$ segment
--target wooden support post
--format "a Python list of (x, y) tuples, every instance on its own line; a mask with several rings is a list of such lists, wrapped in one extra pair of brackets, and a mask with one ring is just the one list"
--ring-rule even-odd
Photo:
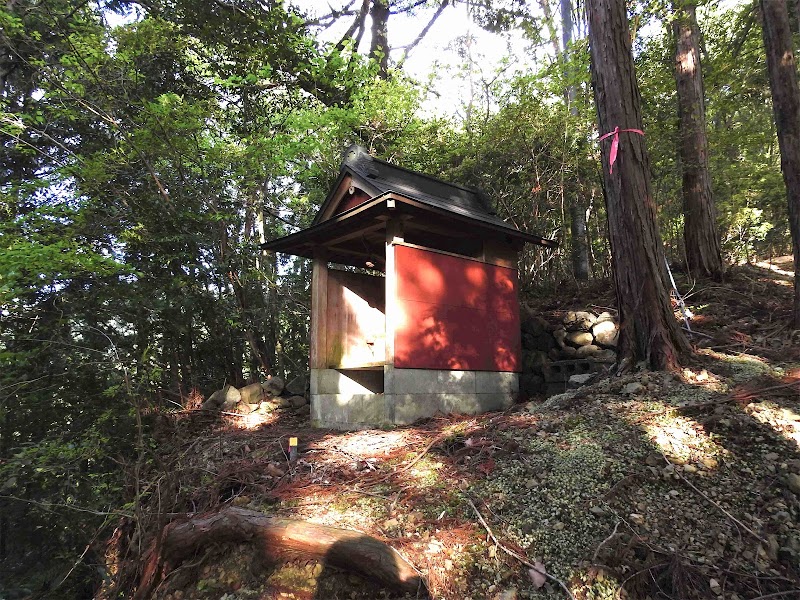
[(312, 298), (311, 323), (309, 344), (310, 356), (310, 369), (327, 369), (327, 331), (328, 327), (327, 318), (328, 269), (325, 251), (321, 249), (315, 252), (315, 256), (313, 260), (312, 285)]
[(399, 305), (397, 299), (397, 278), (395, 244), (403, 242), (403, 229), (401, 220), (394, 218), (387, 222), (386, 232), (385, 253), (386, 266), (385, 271), (385, 302), (386, 324), (385, 363), (387, 367), (393, 367), (394, 363), (395, 341), (395, 331), (399, 321)]

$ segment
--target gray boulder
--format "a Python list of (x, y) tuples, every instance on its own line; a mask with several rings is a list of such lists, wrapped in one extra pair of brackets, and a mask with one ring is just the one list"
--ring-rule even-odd
[(593, 336), (590, 332), (584, 331), (575, 331), (567, 334), (566, 339), (568, 343), (575, 347), (586, 346), (592, 344), (593, 340)]
[(294, 396), (304, 396), (308, 390), (309, 386), (309, 376), (305, 374), (296, 377), (286, 384), (285, 391)]
[(280, 396), (285, 388), (285, 382), (281, 377), (273, 376), (267, 379), (261, 386), (265, 394), (271, 397)]
[(253, 383), (240, 389), (241, 401), (248, 404), (259, 404), (265, 399), (261, 384), (257, 383)]
[(606, 320), (595, 324), (592, 328), (592, 332), (596, 344), (608, 347), (616, 347), (618, 342), (618, 332), (617, 327), (613, 321)]
[(597, 318), (594, 314), (584, 311), (568, 311), (563, 320), (564, 326), (567, 332), (585, 331), (589, 331)]
[(203, 403), (202, 408), (205, 410), (229, 410), (241, 401), (241, 395), (239, 390), (227, 384), (224, 388), (216, 391)]
[(299, 408), (303, 406), (307, 403), (307, 399), (303, 396), (299, 395), (295, 395), (290, 397), (287, 399), (292, 408)]
[(579, 347), (576, 351), (576, 356), (580, 358), (595, 357), (593, 356), (599, 355), (602, 351), (601, 347), (591, 344)]

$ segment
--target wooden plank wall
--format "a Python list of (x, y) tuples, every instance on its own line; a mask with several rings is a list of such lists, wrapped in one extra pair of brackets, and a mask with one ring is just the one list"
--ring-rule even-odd
[(385, 279), (381, 277), (328, 269), (327, 294), (325, 357), (326, 368), (363, 368), (383, 365), (385, 361), (385, 335), (386, 328), (385, 305)]

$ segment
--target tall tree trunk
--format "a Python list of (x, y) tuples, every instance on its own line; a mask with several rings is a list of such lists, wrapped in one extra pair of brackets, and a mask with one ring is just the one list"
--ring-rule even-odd
[[(655, 369), (676, 368), (682, 355), (690, 350), (671, 308), (665, 270), (665, 256), (656, 221), (656, 212), (651, 190), (649, 162), (643, 137), (633, 132), (620, 131), (618, 158), (611, 171), (610, 159), (613, 136), (603, 141), (603, 174), (616, 293), (621, 323), (619, 348), (621, 361), (646, 360)], [(592, 77), (600, 132), (604, 134), (619, 129), (642, 128), (639, 91), (636, 83), (625, 0), (587, 0)]]
[[(589, 279), (589, 259), (587, 237), (586, 210), (579, 196), (576, 194), (569, 197), (572, 246), (572, 258), (573, 274), (576, 280), (585, 281)], [(563, 48), (562, 58), (566, 77), (568, 82), (564, 92), (565, 99), (571, 116), (578, 117), (578, 112), (576, 104), (576, 89), (571, 77), (570, 54), (573, 28), (572, 17), (572, 0), (561, 0), (560, 6), (561, 12)]]
[(389, 55), (388, 30), (388, 22), (390, 11), (389, 4), (389, 0), (372, 0), (372, 4), (369, 13), (372, 21), (371, 34), (371, 38), (370, 57), (375, 59), (379, 65), (379, 76), (384, 79), (388, 77)]
[(760, 0), (763, 24), (763, 35), (767, 58), (767, 63), (773, 103), (773, 108), (781, 157), (781, 167), (787, 192), (789, 221), (792, 240), (795, 270), (794, 295), (792, 318), (793, 328), (800, 328), (800, 94), (795, 59), (793, 53), (792, 37), (786, 0)]
[(700, 275), (720, 280), (723, 270), (715, 207), (713, 202), (708, 164), (705, 113), (699, 41), (699, 29), (697, 24), (694, 0), (677, 0), (674, 4), (674, 17), (673, 28), (676, 45), (675, 67), (678, 103), (683, 206), (684, 212), (684, 236), (688, 269), (695, 275)]

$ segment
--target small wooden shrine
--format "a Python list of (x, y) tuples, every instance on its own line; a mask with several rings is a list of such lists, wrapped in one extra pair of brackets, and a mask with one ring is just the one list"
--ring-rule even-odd
[(310, 342), (310, 397), (312, 422), (318, 426), (346, 429), (405, 424), (439, 413), (476, 413), (509, 407), (518, 395), (521, 349), (517, 273), (518, 253), (526, 242), (551, 247), (557, 243), (513, 228), (497, 216), (482, 193), (372, 158), (362, 147), (348, 148), (337, 181), (309, 228), (262, 245), (262, 249), (313, 258), (312, 303)]

